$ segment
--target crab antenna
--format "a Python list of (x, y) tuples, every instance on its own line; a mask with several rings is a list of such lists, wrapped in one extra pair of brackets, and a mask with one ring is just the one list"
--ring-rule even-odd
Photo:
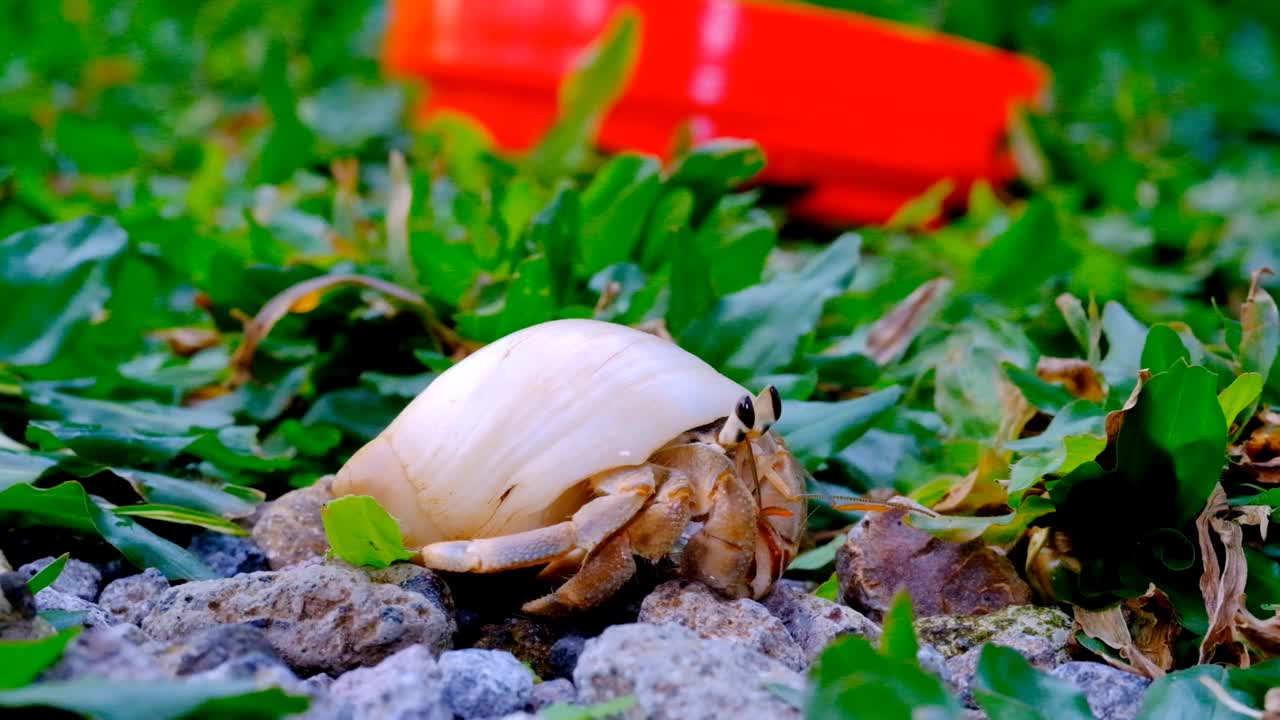
[(777, 422), (781, 415), (781, 399), (776, 387), (770, 385), (765, 387), (755, 399), (756, 410), (755, 421), (752, 429), (756, 432), (762, 434), (766, 432)]
[(733, 410), (728, 416), (718, 435), (718, 441), (723, 445), (729, 446), (741, 442), (756, 422), (756, 412), (750, 395), (744, 395), (737, 402)]

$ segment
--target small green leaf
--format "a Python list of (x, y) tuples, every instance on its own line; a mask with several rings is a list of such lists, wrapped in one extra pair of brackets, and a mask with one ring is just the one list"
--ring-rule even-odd
[(774, 430), (784, 437), (791, 451), (811, 471), (842, 451), (861, 436), (896, 405), (903, 393), (901, 386), (894, 386), (862, 397), (833, 403), (819, 402), (790, 402), (784, 404), (782, 415)]
[(697, 145), (680, 158), (670, 173), (669, 183), (673, 185), (690, 185), (704, 192), (719, 193), (728, 191), (751, 179), (765, 167), (766, 159), (759, 145), (754, 141), (729, 138), (717, 138)]
[(1143, 349), (1141, 357), (1141, 367), (1153, 373), (1159, 373), (1167, 370), (1180, 360), (1190, 363), (1190, 354), (1178, 333), (1167, 325), (1156, 325), (1150, 328)]
[(0, 491), (14, 485), (35, 482), (44, 472), (57, 465), (57, 461), (44, 455), (29, 452), (0, 449)]
[(1006, 376), (1019, 390), (1032, 406), (1048, 414), (1057, 415), (1063, 407), (1077, 400), (1064, 385), (1043, 380), (1036, 373), (1022, 369), (1006, 361), (1001, 364)]
[(1239, 353), (1242, 369), (1246, 372), (1256, 372), (1264, 378), (1277, 378), (1275, 359), (1280, 352), (1280, 312), (1275, 301), (1259, 282), (1260, 276), (1256, 276), (1248, 298), (1241, 309), (1241, 336), (1239, 346)]
[(338, 498), (327, 503), (322, 512), (322, 520), (333, 555), (354, 565), (369, 566), (377, 568), (386, 567), (397, 561), (410, 559), (415, 554), (405, 548), (401, 531), (395, 519), (390, 516), (372, 496), (352, 495)]
[(78, 482), (68, 481), (47, 490), (21, 484), (0, 492), (0, 521), (15, 525), (43, 525), (98, 535), (115, 547), (138, 568), (155, 567), (171, 579), (201, 580), (214, 578), (215, 574), (197, 558), (182, 548), (139, 525), (133, 519), (115, 514), (101, 499), (88, 495)]
[[(0, 691), (23, 687), (30, 683), (42, 672), (60, 659), (68, 644), (78, 636), (83, 628), (77, 626), (64, 629), (56, 634), (45, 638), (34, 640), (22, 640), (0, 641)], [(0, 700), (0, 707), (4, 702)]]
[(27, 584), (30, 591), (33, 595), (48, 587), (54, 583), (63, 571), (69, 559), (69, 553), (64, 553), (51, 563), (28, 580)]
[(1230, 385), (1218, 395), (1218, 400), (1229, 428), (1242, 411), (1254, 405), (1262, 391), (1264, 383), (1263, 376), (1255, 372), (1248, 372), (1235, 378)]
[(660, 164), (655, 157), (633, 153), (619, 153), (598, 170), (582, 194), (581, 229), (579, 240), (585, 274), (592, 275), (609, 266), (630, 260), (639, 244), (644, 226), (638, 219), (648, 216), (661, 190)]
[(829, 578), (812, 592), (815, 596), (835, 602), (839, 593), (839, 578), (837, 574), (833, 572)]
[(827, 300), (846, 289), (851, 281), (860, 256), (861, 240), (856, 234), (845, 234), (825, 250), (813, 258), (800, 270), (721, 298), (711, 311), (689, 324), (679, 338), (684, 347), (732, 377), (747, 378), (757, 374), (774, 372), (792, 362), (803, 336), (814, 331)]
[(199, 527), (225, 534), (239, 536), (248, 536), (248, 531), (238, 525), (219, 516), (183, 507), (157, 504), (142, 504), (115, 508), (112, 512), (118, 516), (137, 517)]
[(835, 561), (836, 553), (846, 539), (842, 533), (826, 543), (798, 555), (786, 569), (790, 570), (820, 570), (828, 566)]
[(991, 720), (1092, 720), (1094, 716), (1084, 695), (1073, 686), (1044, 674), (1035, 668), (1019, 653), (1013, 649), (994, 644), (987, 644), (982, 648), (973, 687), (974, 697)]
[(548, 706), (542, 709), (540, 713), (544, 720), (608, 720), (624, 713), (636, 705), (636, 698), (631, 695), (625, 695), (605, 702), (584, 706), (559, 703)]
[(87, 216), (75, 220), (32, 228), (0, 240), (0, 295), (5, 298), (4, 322), (0, 324), (0, 362), (18, 365), (40, 365), (53, 361), (69, 336), (104, 310), (113, 293), (111, 275), (114, 263), (127, 246), (127, 234), (114, 219)]
[(915, 662), (919, 651), (919, 644), (915, 634), (913, 619), (912, 601), (910, 595), (904, 590), (899, 590), (895, 595), (889, 611), (885, 614), (881, 641), (880, 652), (884, 656), (905, 662)]
[(639, 53), (641, 26), (641, 15), (628, 7), (616, 13), (599, 39), (583, 52), (573, 69), (560, 84), (557, 121), (543, 136), (528, 158), (529, 165), (543, 180), (550, 181), (565, 173), (579, 169), (585, 160), (604, 116), (626, 89)]
[(0, 692), (0, 708), (53, 708), (92, 717), (98, 720), (173, 720), (192, 718), (236, 717), (246, 720), (274, 720), (306, 711), (311, 702), (305, 695), (291, 695), (278, 688), (259, 689), (254, 680), (196, 680), (188, 678), (121, 683), (116, 681), (88, 677), (74, 680), (43, 682), (16, 689)]
[(1029, 202), (1021, 215), (985, 248), (974, 261), (974, 288), (1009, 303), (1027, 300), (1041, 293), (1051, 278), (1069, 271), (1079, 260), (1080, 254), (1059, 227), (1054, 207), (1045, 197), (1037, 196)]

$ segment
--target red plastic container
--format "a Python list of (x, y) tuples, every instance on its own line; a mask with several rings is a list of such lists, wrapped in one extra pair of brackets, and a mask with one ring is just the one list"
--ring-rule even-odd
[(943, 178), (954, 180), (959, 198), (976, 179), (1004, 183), (1017, 172), (1004, 139), (1015, 105), (1038, 107), (1048, 84), (1048, 72), (1034, 60), (963, 40), (849, 13), (796, 4), (742, 0), (394, 0), (384, 56), (390, 73), (427, 80), (430, 89), (422, 114), (446, 109), (468, 113), (487, 127), (501, 146), (516, 150), (530, 146), (554, 120), (559, 82), (586, 46), (596, 40), (616, 11), (627, 4), (640, 12), (643, 22), (640, 53), (632, 81), (601, 127), (600, 146), (608, 150), (633, 149), (667, 157), (677, 128), (688, 121), (697, 141), (721, 137), (752, 138), (763, 147), (768, 162), (761, 181), (808, 188), (791, 210), (803, 218), (834, 223), (881, 223), (903, 204)]

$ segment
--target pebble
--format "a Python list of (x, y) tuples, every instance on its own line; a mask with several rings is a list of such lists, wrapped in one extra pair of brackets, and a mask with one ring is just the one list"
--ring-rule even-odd
[(898, 591), (905, 589), (911, 597), (914, 615), (918, 618), (942, 615), (974, 615), (998, 611), (1010, 606), (1025, 605), (1031, 602), (1030, 589), (1006, 557), (976, 540), (965, 543), (947, 542), (906, 524), (904, 510), (896, 509), (885, 512), (868, 513), (849, 533), (844, 544), (837, 552), (837, 572), (841, 602), (858, 610), (874, 621), (881, 622)]
[(640, 622), (656, 624), (672, 623), (684, 626), (703, 638), (720, 638), (740, 642), (782, 663), (793, 670), (802, 671), (808, 665), (803, 652), (779, 619), (775, 617), (760, 603), (747, 598), (732, 600), (726, 599), (700, 583), (686, 580), (672, 580), (660, 585), (643, 600), (638, 618)]
[(621, 715), (630, 720), (706, 720), (732, 718), (800, 719), (800, 711), (767, 689), (772, 683), (803, 690), (804, 678), (789, 667), (739, 641), (703, 638), (683, 625), (636, 623), (612, 626), (587, 643), (573, 675), (579, 704), (595, 704), (631, 695), (636, 703)]
[(324, 557), (329, 547), (323, 526), (321, 512), (326, 502), (332, 499), (331, 488), (333, 476), (324, 476), (310, 486), (291, 491), (264, 505), (259, 513), (252, 532), (252, 540), (265, 554), (271, 569), (279, 570), (313, 559)]
[(250, 538), (205, 530), (194, 536), (187, 549), (201, 560), (216, 574), (221, 577), (232, 577), (239, 574), (270, 570), (266, 554)]
[(162, 573), (154, 568), (150, 568), (142, 573), (120, 578), (111, 582), (102, 590), (98, 604), (118, 621), (140, 625), (142, 620), (151, 609), (158, 597), (170, 587), (169, 582)]
[(411, 645), (391, 655), (374, 666), (355, 669), (336, 678), (328, 688), (329, 701), (342, 709), (344, 716), (352, 718), (378, 718), (384, 720), (454, 720), (453, 712), (444, 704), (442, 674), (432, 651), (423, 645)]
[(572, 670), (567, 673), (557, 673), (557, 666), (551, 662), (552, 650), (560, 636), (550, 624), (518, 616), (505, 619), (499, 623), (490, 623), (480, 627), (479, 636), (471, 645), (476, 648), (508, 651), (523, 663), (527, 663), (537, 675), (544, 678), (559, 677), (568, 677)]
[(453, 596), (448, 585), (439, 575), (421, 566), (409, 563), (397, 563), (386, 568), (365, 570), (372, 581), (394, 585), (411, 592), (415, 592), (443, 608), (452, 615), (456, 615), (456, 608)]
[(223, 624), (203, 628), (176, 639), (159, 654), (161, 662), (170, 668), (175, 675), (183, 676), (207, 671), (244, 656), (269, 656), (280, 662), (279, 658), (266, 634), (259, 628), (249, 624)]
[(12, 572), (13, 570), (12, 566), (9, 563), (3, 552), (4, 551), (0, 551), (0, 573)]
[(48, 622), (38, 617), (36, 603), (23, 575), (15, 572), (0, 573), (0, 641), (29, 640), (39, 639), (54, 634), (54, 630)]
[(1138, 716), (1147, 688), (1151, 685), (1151, 680), (1103, 663), (1071, 661), (1050, 670), (1050, 675), (1070, 683), (1084, 693), (1091, 709), (1097, 720), (1133, 720)]
[(548, 655), (549, 673), (541, 675), (545, 678), (571, 678), (580, 656), (588, 638), (578, 634), (568, 634), (555, 641), (551, 647)]
[(854, 609), (817, 596), (785, 584), (779, 584), (763, 601), (764, 606), (780, 621), (799, 647), (806, 662), (812, 663), (832, 641), (841, 636), (851, 634), (867, 638), (874, 643), (878, 643), (881, 633), (881, 627)]
[[(69, 558), (59, 575), (49, 587), (57, 591), (74, 596), (91, 603), (97, 600), (102, 577), (100, 571), (91, 564), (73, 558)], [(17, 572), (30, 579), (55, 561), (55, 557), (45, 557), (26, 564), (18, 568)]]
[(569, 704), (574, 702), (576, 698), (576, 690), (571, 681), (565, 678), (558, 678), (535, 684), (531, 692), (529, 706), (534, 711), (556, 704)]
[(422, 595), (390, 584), (372, 582), (366, 573), (338, 561), (327, 563), (312, 563), (283, 571), (257, 572), (225, 579), (190, 582), (164, 592), (142, 622), (143, 630), (158, 640), (177, 640), (214, 625), (248, 623), (262, 629), (277, 653), (297, 672), (307, 675), (317, 672), (341, 673), (354, 667), (374, 665), (399, 649), (421, 643), (436, 654), (450, 647), (455, 627), (451, 614)]
[(144, 647), (148, 639), (136, 625), (123, 624), (86, 628), (67, 647), (58, 663), (43, 673), (40, 679), (44, 681), (69, 680), (88, 677), (117, 681), (150, 680), (164, 679), (171, 676)]
[(97, 604), (85, 600), (78, 596), (58, 591), (51, 586), (43, 589), (35, 595), (35, 602), (38, 612), (60, 612), (83, 613), (83, 617), (80, 622), (87, 627), (98, 627), (114, 625), (116, 621), (113, 616)]
[(1022, 605), (985, 615), (963, 616), (935, 616), (918, 619), (914, 624), (920, 641), (937, 649), (945, 659), (951, 683), (966, 703), (970, 702), (970, 688), (983, 645), (993, 643), (1016, 650), (1034, 666), (1042, 670), (1049, 670), (1070, 661), (1066, 651), (1072, 624), (1071, 618), (1056, 608)]
[(439, 656), (438, 664), (443, 676), (443, 699), (453, 713), (467, 719), (501, 716), (520, 710), (530, 703), (534, 682), (534, 674), (508, 651), (473, 649), (447, 651)]

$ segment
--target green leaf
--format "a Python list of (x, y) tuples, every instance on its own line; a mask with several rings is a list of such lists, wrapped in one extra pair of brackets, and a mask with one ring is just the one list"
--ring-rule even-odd
[(1141, 356), (1141, 367), (1153, 373), (1165, 372), (1179, 360), (1190, 363), (1191, 359), (1190, 354), (1178, 333), (1166, 325), (1154, 325), (1148, 332)]
[(314, 136), (313, 132), (299, 119), (297, 111), (297, 101), (288, 76), (290, 58), (287, 46), (277, 38), (270, 42), (262, 65), (261, 92), (270, 112), (273, 124), (256, 166), (257, 181), (270, 184), (283, 182), (289, 179), (295, 171), (310, 162)]
[(0, 361), (20, 365), (39, 365), (52, 362), (69, 337), (100, 314), (112, 296), (111, 273), (114, 262), (127, 247), (126, 233), (115, 220), (88, 215), (75, 220), (32, 228), (0, 240), (0, 295), (5, 298), (5, 321), (0, 326)]
[(784, 438), (795, 457), (811, 471), (839, 453), (865, 433), (894, 407), (902, 397), (903, 389), (897, 385), (859, 398), (832, 403), (818, 402), (789, 402), (784, 405), (782, 415), (774, 429)]
[(729, 191), (757, 175), (765, 167), (766, 159), (759, 145), (753, 141), (728, 138), (717, 138), (697, 145), (680, 158), (670, 173), (669, 183), (673, 185), (691, 185), (703, 192), (720, 193)]
[(248, 536), (248, 531), (236, 524), (218, 516), (178, 506), (155, 504), (142, 504), (116, 508), (112, 511), (119, 516), (145, 518), (180, 524), (192, 525), (225, 534), (240, 536)]
[(836, 553), (845, 540), (844, 534), (840, 534), (826, 543), (800, 554), (794, 558), (786, 570), (819, 570), (829, 566), (835, 561)]
[(616, 12), (601, 37), (580, 56), (575, 67), (561, 82), (557, 120), (533, 149), (528, 159), (529, 165), (545, 182), (564, 174), (579, 169), (585, 160), (604, 116), (626, 89), (639, 53), (641, 25), (641, 15), (628, 8)]
[(1005, 302), (1023, 301), (1038, 295), (1052, 278), (1070, 270), (1080, 258), (1079, 253), (1064, 237), (1058, 226), (1054, 208), (1047, 199), (1038, 196), (1029, 201), (1021, 216), (978, 255), (973, 266), (976, 272), (974, 279), (975, 288)]
[(636, 705), (636, 698), (631, 695), (625, 695), (608, 701), (586, 706), (557, 703), (543, 708), (540, 713), (544, 720), (607, 720), (618, 716)]
[(1110, 387), (1109, 400), (1114, 400), (1117, 405), (1124, 402), (1136, 384), (1142, 364), (1141, 359), (1148, 331), (1147, 327), (1134, 318), (1124, 307), (1114, 302), (1109, 302), (1104, 305), (1102, 316), (1103, 332), (1108, 342), (1109, 350), (1099, 368)]
[[(56, 634), (42, 639), (0, 641), (0, 691), (27, 686), (42, 672), (60, 659), (69, 643), (77, 637), (83, 628), (78, 626), (64, 629)], [(5, 694), (0, 692), (0, 699)]]
[(1242, 411), (1254, 405), (1261, 394), (1264, 383), (1263, 376), (1255, 372), (1247, 372), (1235, 378), (1230, 385), (1217, 396), (1229, 429)]
[(379, 568), (388, 566), (397, 561), (410, 559), (415, 554), (405, 548), (401, 531), (395, 519), (390, 516), (372, 496), (351, 495), (338, 498), (327, 503), (322, 512), (323, 522), (332, 554), (352, 564)]
[(904, 590), (900, 590), (895, 593), (893, 601), (883, 620), (883, 634), (881, 638), (880, 653), (886, 657), (905, 662), (915, 662), (919, 651), (919, 644), (914, 631), (912, 603), (910, 594)]
[(1072, 685), (1051, 677), (1035, 668), (1019, 653), (1013, 649), (994, 644), (987, 644), (982, 648), (973, 687), (974, 697), (991, 720), (1092, 720), (1094, 716), (1084, 695)]
[(35, 481), (49, 469), (57, 465), (57, 461), (52, 458), (41, 454), (0, 449), (0, 491), (14, 485), (31, 483)]
[[(558, 306), (568, 302), (573, 285), (573, 268), (578, 241), (580, 210), (579, 195), (569, 186), (561, 186), (548, 204), (534, 215), (529, 225), (528, 234), (530, 244), (540, 249), (547, 262), (554, 301)], [(433, 370), (443, 370), (431, 365)]]
[(905, 659), (878, 653), (867, 639), (854, 635), (844, 635), (828, 645), (810, 670), (810, 692), (805, 709), (805, 720), (848, 720), (852, 718), (875, 718), (879, 720), (912, 720), (925, 717), (941, 720), (958, 720), (963, 717), (962, 707), (945, 687), (940, 679), (920, 668), (915, 656)]
[(1241, 310), (1241, 335), (1238, 354), (1243, 372), (1255, 372), (1264, 378), (1275, 378), (1277, 374), (1275, 361), (1280, 350), (1280, 311), (1271, 295), (1255, 280), (1249, 296)]
[(1262, 709), (1266, 691), (1280, 685), (1280, 661), (1271, 659), (1253, 665), (1247, 669), (1224, 667), (1220, 665), (1200, 665), (1176, 671), (1154, 681), (1147, 691), (1136, 720), (1238, 720), (1243, 716), (1221, 702), (1203, 682), (1206, 678), (1221, 686), (1228, 696), (1247, 707)]
[(1054, 415), (1059, 414), (1063, 407), (1077, 400), (1064, 385), (1043, 380), (1036, 373), (1022, 369), (1006, 361), (1002, 363), (1005, 375), (1019, 390), (1032, 406), (1046, 413)]
[(117, 515), (99, 499), (88, 495), (78, 482), (68, 481), (46, 490), (20, 484), (0, 492), (0, 518), (11, 524), (31, 525), (35, 524), (63, 528), (86, 534), (96, 534), (115, 547), (134, 565), (141, 568), (155, 567), (171, 579), (201, 580), (217, 577), (201, 561), (182, 548), (144, 528), (131, 519)]
[(30, 591), (33, 595), (48, 587), (54, 583), (63, 571), (69, 558), (69, 553), (64, 553), (47, 566), (27, 581), (27, 585)]
[(833, 572), (830, 577), (812, 592), (815, 596), (836, 602), (839, 591), (839, 578), (837, 574)]
[(783, 274), (769, 281), (721, 298), (710, 312), (691, 322), (678, 339), (683, 346), (730, 376), (742, 379), (779, 370), (792, 361), (803, 337), (815, 329), (826, 301), (846, 289), (852, 278), (860, 256), (861, 240), (856, 234), (845, 234), (828, 248), (813, 258), (799, 271)]
[(52, 708), (90, 716), (102, 720), (176, 720), (180, 718), (203, 718), (234, 717), (249, 720), (274, 720), (306, 711), (311, 703), (306, 696), (289, 694), (278, 688), (259, 689), (254, 680), (196, 680), (187, 678), (126, 683), (89, 677), (75, 680), (44, 682), (17, 689), (0, 692), (0, 708)]
[(639, 243), (644, 226), (639, 220), (647, 216), (658, 197), (661, 187), (659, 175), (661, 168), (657, 158), (633, 153), (619, 153), (598, 170), (582, 194), (580, 249), (585, 274), (592, 275), (607, 267), (631, 259)]
[(125, 128), (109, 121), (72, 113), (63, 113), (58, 118), (55, 130), (55, 138), (59, 152), (73, 162), (82, 173), (103, 175), (121, 173), (134, 167), (139, 161), (138, 144)]

